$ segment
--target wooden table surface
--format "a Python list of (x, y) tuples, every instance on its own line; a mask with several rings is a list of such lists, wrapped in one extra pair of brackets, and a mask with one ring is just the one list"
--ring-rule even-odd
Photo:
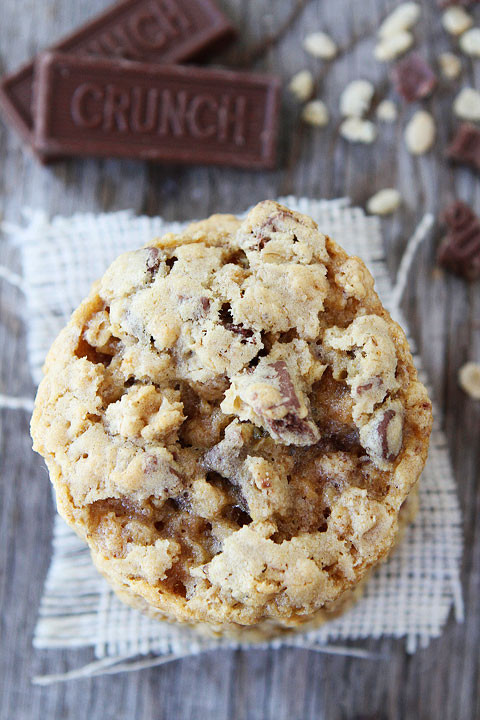
[[(20, 411), (0, 410), (0, 720), (123, 720), (198, 720), (202, 718), (237, 720), (351, 720), (358, 717), (418, 720), (472, 720), (480, 717), (480, 523), (474, 523), (480, 512), (480, 403), (467, 398), (457, 385), (457, 369), (468, 359), (480, 360), (480, 283), (470, 284), (434, 269), (439, 232), (420, 250), (405, 307), (444, 416), (463, 511), (466, 543), (462, 574), (467, 618), (462, 626), (450, 620), (441, 638), (409, 658), (401, 641), (364, 642), (362, 646), (383, 653), (385, 660), (363, 660), (328, 656), (300, 650), (219, 652), (177, 662), (161, 668), (40, 688), (31, 685), (31, 675), (64, 671), (90, 661), (90, 651), (33, 652), (31, 642), (42, 586), (49, 563), (53, 510), (47, 474), (42, 461), (31, 451), (27, 417)], [(386, 66), (373, 60), (374, 32), (381, 18), (399, 2), (391, 0), (224, 0), (220, 3), (241, 31), (238, 42), (220, 59), (223, 64), (278, 72), (285, 81), (296, 71), (308, 66), (315, 74), (318, 95), (326, 101), (333, 117), (327, 129), (314, 129), (300, 124), (298, 105), (284, 92), (279, 168), (273, 172), (252, 172), (213, 168), (164, 166), (113, 160), (72, 160), (44, 169), (22, 147), (15, 134), (0, 123), (0, 210), (6, 220), (19, 221), (22, 206), (42, 208), (53, 214), (133, 208), (137, 213), (160, 214), (169, 219), (198, 218), (216, 211), (236, 211), (266, 197), (292, 193), (314, 197), (349, 196), (360, 205), (376, 190), (393, 185), (403, 196), (403, 209), (384, 223), (389, 267), (393, 274), (409, 234), (426, 209), (438, 213), (451, 196), (461, 197), (480, 211), (478, 179), (467, 169), (453, 168), (444, 162), (441, 154), (455, 125), (451, 108), (455, 91), (463, 84), (476, 86), (480, 64), (464, 58), (462, 80), (442, 83), (432, 97), (423, 103), (437, 119), (438, 138), (433, 152), (415, 159), (404, 150), (402, 131), (414, 108), (402, 104), (398, 123), (380, 125), (378, 141), (370, 147), (348, 144), (338, 136), (338, 97), (348, 79), (371, 78), (380, 94), (394, 98)], [(0, 71), (8, 71), (107, 5), (105, 0), (2, 0), (0, 23)], [(21, 294), (0, 280), (0, 393), (33, 397), (34, 389), (27, 366)], [(432, 61), (454, 43), (443, 30), (435, 0), (421, 0), (423, 18), (415, 30), (418, 48)], [(305, 55), (300, 43), (312, 29), (324, 29), (337, 39), (343, 51), (330, 66)], [(17, 253), (1, 239), (0, 262), (19, 272)], [(479, 6), (474, 11), (480, 23)]]

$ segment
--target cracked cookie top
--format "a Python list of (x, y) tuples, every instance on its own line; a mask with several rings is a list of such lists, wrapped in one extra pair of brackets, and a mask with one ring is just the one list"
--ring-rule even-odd
[(45, 457), (56, 489), (59, 511), (88, 543), (97, 566), (118, 589), (169, 619), (251, 625), (268, 618), (287, 624), (331, 605), (389, 550), (395, 538), (399, 511), (426, 461), (432, 407), (417, 377), (404, 333), (383, 308), (373, 288), (373, 279), (360, 259), (350, 256), (319, 230), (313, 220), (268, 200), (257, 205), (242, 222), (232, 216), (218, 215), (152, 242), (150, 246), (120, 256), (95, 286), (58, 337), (48, 355), (32, 421), (33, 447)]

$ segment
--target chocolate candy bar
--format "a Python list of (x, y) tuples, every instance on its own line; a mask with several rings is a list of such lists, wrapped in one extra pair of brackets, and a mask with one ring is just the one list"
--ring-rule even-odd
[[(89, 55), (124, 58), (154, 63), (178, 63), (195, 58), (220, 45), (235, 35), (234, 28), (212, 0), (125, 0), (115, 4), (54, 46), (52, 50), (79, 55)], [(34, 60), (16, 72), (4, 78), (0, 84), (0, 108), (25, 141), (31, 144), (33, 127), (32, 108), (32, 91), (34, 75)]]
[(46, 53), (40, 59), (36, 68), (35, 148), (44, 155), (126, 157), (176, 163), (229, 165), (250, 168), (270, 167), (274, 165), (280, 82), (278, 78), (268, 75), (180, 66), (166, 66), (127, 61)]

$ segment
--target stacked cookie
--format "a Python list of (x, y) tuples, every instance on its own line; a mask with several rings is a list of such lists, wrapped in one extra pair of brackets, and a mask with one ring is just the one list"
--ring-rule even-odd
[(381, 306), (368, 271), (359, 259), (350, 257), (309, 219), (271, 201), (257, 205), (243, 222), (232, 216), (215, 216), (118, 258), (84, 301), (55, 342), (48, 356), (32, 422), (34, 446), (46, 459), (62, 516), (89, 544), (95, 564), (125, 601), (161, 619), (199, 624), (211, 631), (264, 633), (320, 622), (341, 610), (354, 598), (368, 572), (388, 553), (411, 513), (416, 484), (426, 459), (431, 423), (431, 406), (424, 387), (418, 382), (404, 333)]

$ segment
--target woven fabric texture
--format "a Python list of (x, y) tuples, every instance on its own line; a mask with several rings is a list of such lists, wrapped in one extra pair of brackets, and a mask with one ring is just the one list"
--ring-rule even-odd
[[(362, 649), (339, 648), (331, 643), (386, 635), (405, 639), (409, 653), (439, 636), (453, 605), (457, 621), (463, 618), (462, 594), (459, 576), (462, 548), (461, 516), (444, 436), (440, 429), (438, 409), (434, 407), (435, 421), (429, 457), (420, 485), (420, 512), (391, 557), (373, 573), (361, 600), (345, 614), (314, 631), (284, 636), (268, 643), (274, 646), (287, 645), (362, 655)], [(88, 549), (57, 516), (55, 522), (52, 560), (46, 583), (33, 644), (39, 648), (93, 647), (97, 661), (87, 668), (54, 679), (95, 674), (160, 663), (186, 655), (237, 644), (228, 640), (203, 637), (191, 630), (151, 620), (119, 602), (91, 562)], [(129, 211), (101, 215), (83, 214), (49, 220), (43, 213), (27, 213), (25, 227), (4, 227), (21, 252), (23, 272), (22, 288), (26, 296), (28, 351), (34, 381), (40, 381), (41, 366), (51, 342), (94, 282), (119, 253), (139, 246), (168, 231), (177, 230), (183, 226), (156, 218), (136, 217)], [(407, 331), (399, 306), (415, 252), (434, 220), (427, 215), (407, 245), (396, 281), (393, 285), (386, 269), (379, 220), (350, 205), (347, 200), (319, 201), (289, 197), (280, 201), (315, 218), (323, 232), (330, 234), (350, 253), (362, 257), (374, 276), (377, 290), (385, 306)], [(418, 355), (414, 360), (427, 386)]]

